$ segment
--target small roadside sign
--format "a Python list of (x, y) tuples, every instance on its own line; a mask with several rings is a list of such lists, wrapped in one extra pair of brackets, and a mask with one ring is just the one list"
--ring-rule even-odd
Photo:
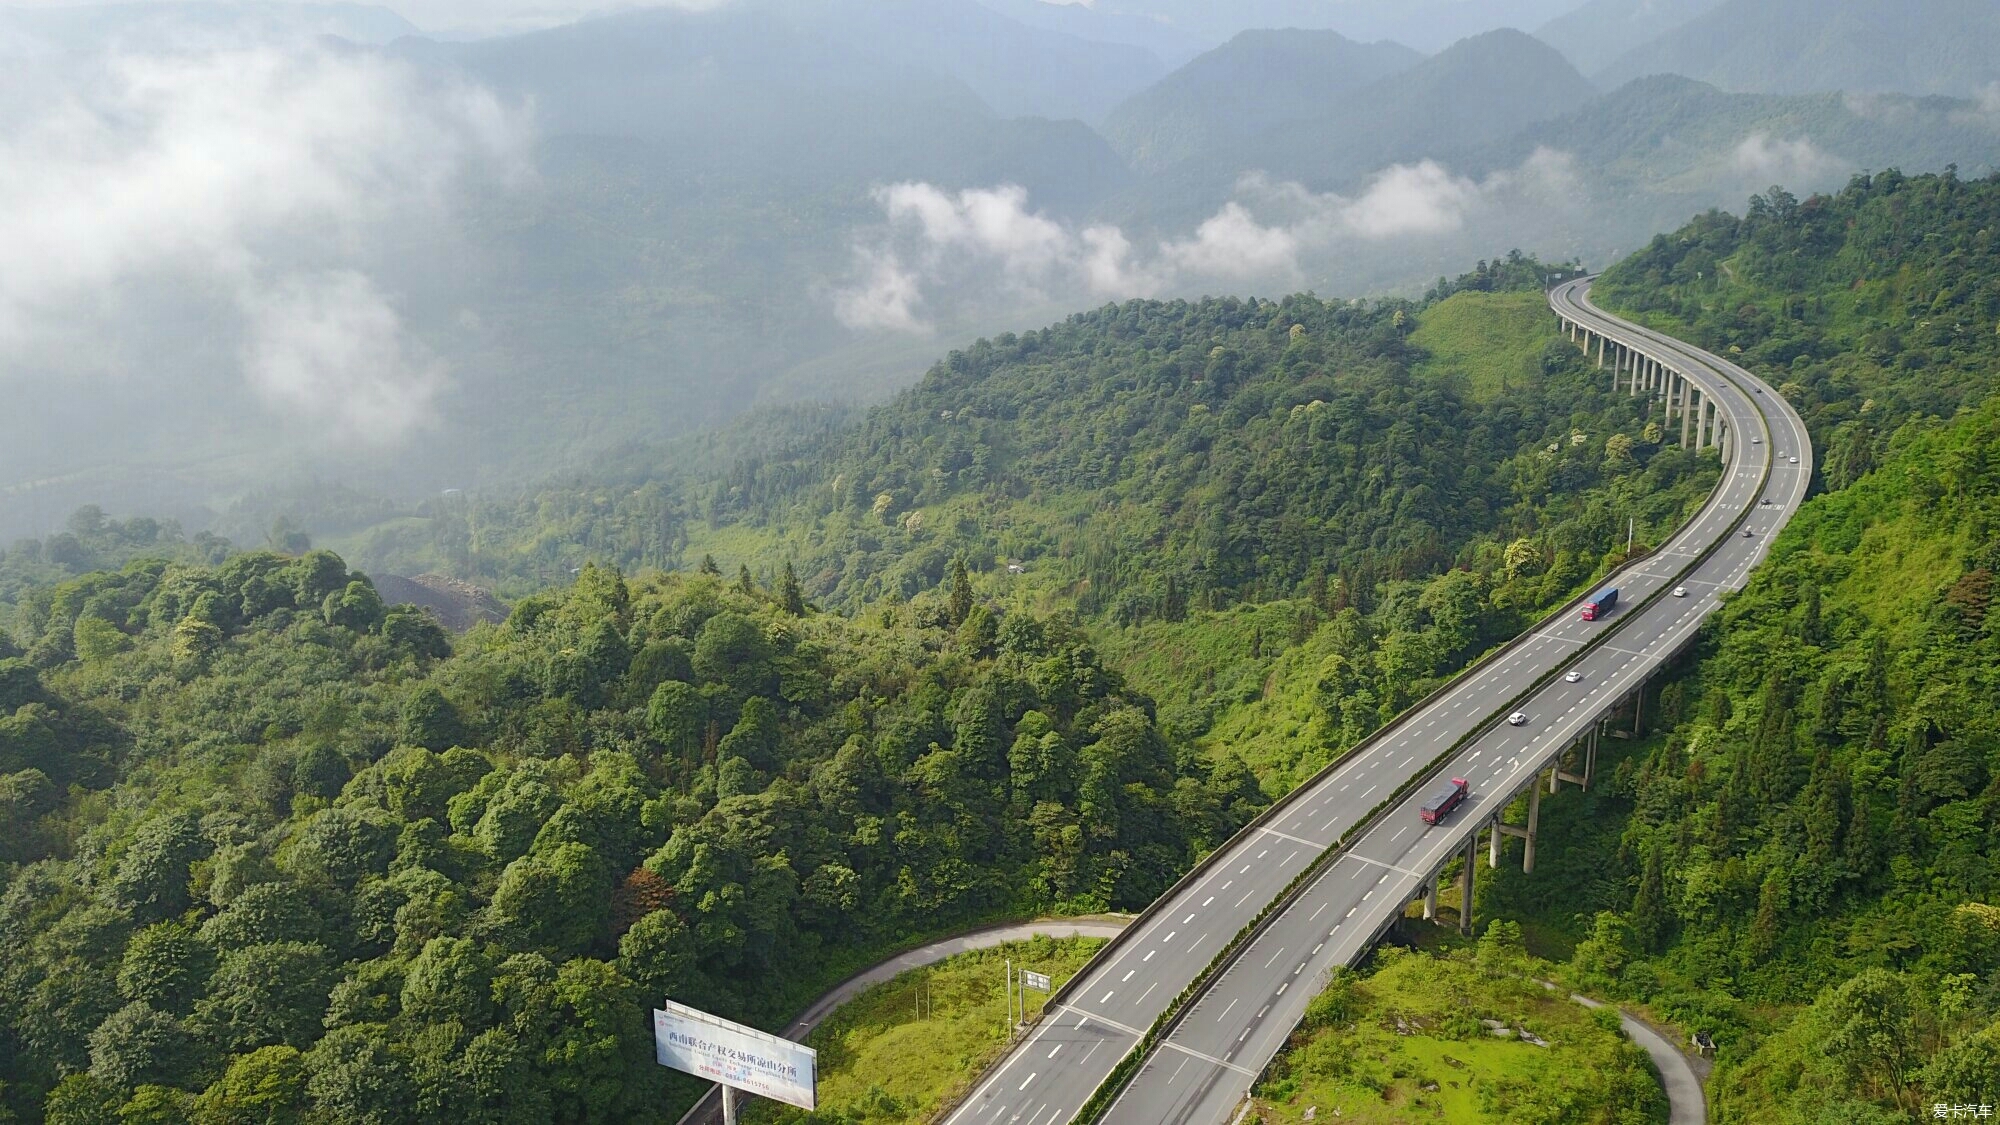
[(1023, 987), (1035, 989), (1047, 992), (1051, 991), (1051, 985), (1050, 978), (1043, 974), (1024, 970), (1022, 974)]

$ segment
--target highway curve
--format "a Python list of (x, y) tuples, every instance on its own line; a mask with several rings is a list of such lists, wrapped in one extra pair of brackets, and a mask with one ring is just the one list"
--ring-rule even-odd
[[(1673, 367), (1712, 397), (1733, 434), (1724, 473), (1706, 506), (1661, 549), (1606, 581), (1622, 588), (1620, 608), (1605, 621), (1583, 622), (1574, 611), (1560, 612), (1472, 669), (1286, 798), (1202, 863), (1106, 948), (1062, 993), (1033, 1033), (996, 1065), (947, 1119), (949, 1125), (1059, 1125), (1070, 1120), (1178, 994), (1319, 855), (1360, 824), (1367, 829), (1275, 914), (1179, 1017), (1103, 1117), (1120, 1125), (1225, 1122), (1289, 1035), (1319, 983), (1334, 966), (1356, 963), (1436, 871), (1565, 749), (1689, 642), (1724, 590), (1737, 589), (1805, 495), (1813, 467), (1803, 421), (1775, 392), (1724, 359), (1600, 312), (1588, 303), (1588, 278), (1552, 290), (1550, 304), (1561, 317)], [(1376, 807), (1408, 782), (1429, 774), (1469, 778), (1471, 797), (1445, 824), (1426, 829), (1415, 812), (1429, 789), (1423, 785), (1370, 819)], [(1497, 721), (1516, 707), (1529, 717), (1518, 728)], [(1576, 684), (1553, 674), (1574, 666)], [(1688, 597), (1668, 596), (1673, 585), (1685, 585)]]

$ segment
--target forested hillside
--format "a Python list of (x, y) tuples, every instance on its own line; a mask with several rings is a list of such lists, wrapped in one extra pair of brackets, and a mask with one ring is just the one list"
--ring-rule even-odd
[(1661, 729), (1587, 802), (1544, 804), (1545, 858), (1533, 879), (1502, 871), (1482, 904), (1491, 913), (1523, 912), (1580, 940), (1572, 967), (1583, 984), (1647, 1002), (1687, 1026), (1715, 1031), (1723, 1045), (1710, 1095), (1718, 1122), (1901, 1122), (1935, 1104), (1992, 1104), (2000, 1078), (2000, 810), (2000, 617), (1990, 614), (2000, 500), (2000, 400), (1994, 399), (2000, 274), (1989, 231), (2000, 227), (2000, 182), (1889, 174), (1858, 181), (1839, 196), (1801, 201), (1773, 192), (1741, 219), (1710, 214), (1610, 272), (1598, 295), (1662, 311), (1714, 346), (1735, 350), (1801, 407), (1822, 443), (1825, 486), (1775, 542), (1772, 556), (1710, 626), (1697, 659), (1663, 683), (1655, 712)]
[(14, 631), (27, 644), (0, 651), (0, 850), (8, 885), (0, 904), (0, 1022), (6, 1106), (27, 1119), (101, 1122), (123, 1104), (123, 1120), (291, 1121), (310, 1106), (326, 1121), (670, 1120), (688, 1092), (651, 1063), (646, 1003), (666, 994), (743, 1019), (778, 1021), (835, 977), (901, 941), (991, 915), (1140, 906), (1262, 801), (1241, 765), (1214, 768), (1168, 748), (1143, 701), (1122, 687), (1071, 626), (977, 604), (966, 588), (852, 620), (814, 612), (791, 586), (769, 594), (707, 575), (657, 577), (635, 585), (597, 568), (458, 643), (414, 611), (383, 607), (365, 578), (318, 551), (296, 559), (246, 553), (216, 567), (147, 562), (70, 581), (26, 599)]
[[(434, 519), (393, 524), (363, 549), (403, 572), (454, 565), (502, 584), (524, 571), (553, 579), (586, 560), (687, 568), (712, 555), (727, 573), (746, 563), (768, 585), (792, 566), (806, 595), (845, 612), (937, 588), (961, 562), (980, 591), (1041, 614), (1074, 608), (1181, 738), (1200, 740), (1221, 722), (1215, 752), (1243, 754), (1274, 792), (1426, 691), (1448, 673), (1623, 557), (1629, 532), (1640, 546), (1656, 541), (1711, 485), (1715, 461), (1666, 444), (1658, 427), (1558, 338), (1541, 302), (1542, 265), (1516, 256), (1439, 286), (1426, 302), (1233, 301), (1137, 302), (1080, 315), (1040, 332), (983, 341), (946, 359), (917, 387), (845, 428), (794, 417), (808, 431), (705, 474), (691, 465), (663, 482), (633, 476), (552, 488), (517, 503), (482, 502)], [(1318, 703), (1329, 691), (1345, 698), (1334, 711)]]

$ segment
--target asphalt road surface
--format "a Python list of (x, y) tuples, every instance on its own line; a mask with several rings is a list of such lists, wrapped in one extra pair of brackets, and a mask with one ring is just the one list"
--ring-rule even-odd
[[(1203, 875), (1128, 931), (1106, 963), (1094, 967), (948, 1118), (948, 1125), (1056, 1125), (1070, 1121), (1152, 1022), (1311, 860), (1454, 743), (1477, 730), (1545, 674), (1574, 662), (1580, 683), (1554, 678), (1522, 706), (1529, 720), (1519, 727), (1498, 724), (1470, 743), (1439, 774), (1470, 779), (1471, 796), (1442, 826), (1426, 827), (1416, 814), (1430, 787), (1420, 788), (1325, 870), (1231, 965), (1156, 1049), (1105, 1117), (1116, 1123), (1226, 1123), (1258, 1073), (1282, 1046), (1320, 982), (1334, 966), (1355, 963), (1447, 857), (1531, 781), (1545, 764), (1677, 652), (1727, 590), (1737, 589), (1804, 496), (1813, 466), (1803, 423), (1775, 391), (1718, 357), (1599, 312), (1587, 303), (1588, 281), (1558, 286), (1549, 300), (1564, 316), (1650, 353), (1702, 385), (1731, 423), (1730, 461), (1708, 506), (1660, 550), (1607, 582), (1621, 587), (1620, 608), (1604, 620), (1586, 623), (1570, 613), (1543, 623), (1508, 653), (1467, 677), (1334, 773), (1287, 796), (1282, 814), (1227, 844)], [(1696, 571), (1677, 580), (1690, 594), (1639, 605), (1713, 547)], [(1616, 634), (1579, 658), (1583, 644), (1608, 630)]]

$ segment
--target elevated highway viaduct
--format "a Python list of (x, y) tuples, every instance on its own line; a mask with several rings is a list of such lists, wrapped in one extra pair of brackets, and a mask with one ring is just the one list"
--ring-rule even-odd
[[(1588, 785), (1599, 737), (1614, 715), (1643, 708), (1646, 681), (1687, 646), (1725, 591), (1738, 589), (1806, 495), (1813, 463), (1803, 420), (1774, 390), (1728, 360), (1604, 313), (1589, 302), (1587, 277), (1555, 287), (1548, 300), (1566, 335), (1598, 363), (1610, 389), (1648, 399), (1648, 410), (1685, 444), (1718, 450), (1724, 471), (1705, 506), (1663, 546), (1599, 584), (1621, 588), (1619, 609), (1604, 620), (1582, 621), (1573, 603), (1486, 657), (1274, 805), (1167, 891), (1054, 998), (1041, 1022), (989, 1071), (948, 1117), (949, 1125), (1062, 1125), (1073, 1120), (1151, 1030), (1152, 1042), (1121, 1091), (1095, 1116), (1122, 1125), (1226, 1123), (1301, 1018), (1308, 1002), (1335, 966), (1356, 964), (1416, 898), (1434, 905), (1440, 872), (1459, 856), (1466, 902), (1479, 860), (1498, 864), (1505, 835), (1524, 836), (1523, 863), (1532, 869), (1540, 800), (1567, 784)], [(1468, 779), (1470, 795), (1442, 824), (1425, 826), (1416, 808), (1443, 779)], [(1526, 795), (1526, 824), (1502, 824), (1503, 811)]]

